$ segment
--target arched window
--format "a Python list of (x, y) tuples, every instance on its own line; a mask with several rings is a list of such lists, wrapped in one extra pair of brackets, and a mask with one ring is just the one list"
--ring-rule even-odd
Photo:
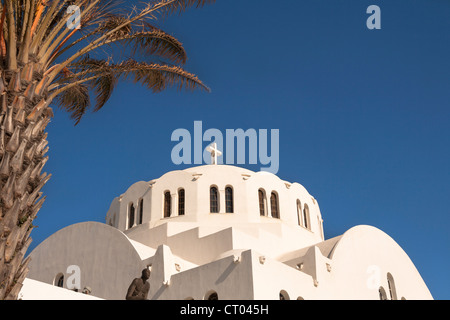
[(132, 202), (129, 206), (128, 224), (128, 229), (132, 228), (134, 224), (135, 218), (135, 210), (134, 205)]
[(273, 218), (279, 218), (279, 211), (278, 198), (276, 194), (277, 193), (272, 192), (271, 195), (270, 199), (271, 205), (271, 214)]
[(309, 211), (309, 208), (307, 204), (304, 205), (303, 214), (303, 226), (308, 229), (310, 229)]
[(279, 294), (279, 299), (282, 300), (290, 300), (288, 293), (285, 290), (281, 290)]
[(259, 204), (260, 216), (266, 216), (266, 201), (265, 192), (261, 189), (259, 189), (258, 192)]
[(213, 213), (217, 213), (219, 212), (218, 191), (216, 187), (211, 187), (210, 190), (210, 212)]
[(218, 296), (217, 292), (211, 290), (211, 291), (208, 292), (205, 296), (205, 300), (218, 300)]
[(139, 219), (138, 224), (142, 224), (143, 222), (143, 199), (140, 199), (139, 204)]
[(171, 215), (171, 195), (169, 191), (166, 191), (164, 194), (164, 218), (170, 217)]
[(298, 225), (301, 226), (302, 226), (302, 213), (301, 204), (300, 200), (297, 199), (297, 211)]
[(185, 214), (185, 190), (183, 189), (179, 189), (178, 192), (178, 215), (180, 216)]
[(225, 192), (226, 209), (226, 213), (233, 213), (234, 209), (233, 198), (233, 189), (230, 187), (226, 187)]
[(61, 273), (59, 273), (55, 278), (54, 285), (55, 285), (62, 288), (64, 287), (64, 275)]
[(388, 283), (389, 291), (391, 299), (392, 300), (397, 300), (397, 296), (396, 292), (395, 283), (393, 277), (389, 272), (387, 275), (387, 279)]
[(385, 291), (383, 287), (380, 287), (379, 290), (379, 296), (380, 300), (387, 300), (387, 296)]

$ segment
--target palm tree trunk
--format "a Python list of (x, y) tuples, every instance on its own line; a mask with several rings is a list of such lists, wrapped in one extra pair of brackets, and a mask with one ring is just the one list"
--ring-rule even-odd
[[(49, 157), (45, 155), (48, 150), (45, 129), (53, 115), (49, 104), (58, 97), (62, 97), (58, 104), (78, 122), (90, 104), (87, 84), (97, 92), (97, 104), (94, 111), (100, 109), (110, 97), (115, 83), (119, 77), (130, 78), (156, 92), (164, 90), (166, 86), (177, 84), (181, 87), (194, 89), (200, 87), (210, 91), (196, 76), (183, 70), (178, 64), (186, 61), (185, 51), (178, 40), (147, 24), (144, 20), (159, 13), (163, 16), (194, 6), (201, 6), (215, 0), (168, 0), (150, 1), (141, 9), (129, 15), (113, 14), (113, 8), (108, 1), (94, 0), (55, 0), (50, 2), (45, 0), (1, 0), (0, 6), (0, 300), (17, 298), (28, 271), (29, 259), (24, 257), (31, 242), (30, 234), (33, 228), (33, 221), (45, 198), (40, 190), (51, 176), (41, 172)], [(87, 54), (109, 43), (121, 44), (125, 47), (130, 45), (132, 57), (140, 50), (146, 55), (157, 55), (177, 65), (139, 62), (133, 59), (124, 60), (116, 64), (110, 64), (110, 59), (90, 59)], [(70, 15), (65, 9), (69, 3), (83, 8), (82, 22), (85, 28), (94, 27), (93, 31), (75, 40), (71, 37), (75, 32), (68, 29), (66, 23)], [(54, 59), (78, 43), (82, 47), (67, 58), (56, 64)], [(57, 78), (61, 74), (73, 67), (73, 73), (67, 77)], [(84, 46), (79, 42), (93, 36)]]
[(25, 254), (31, 242), (30, 233), (34, 227), (32, 223), (45, 199), (40, 191), (51, 176), (41, 172), (49, 157), (44, 155), (48, 151), (45, 129), (50, 120), (52, 113), (46, 102), (47, 84), (39, 65), (33, 62), (29, 62), (13, 71), (3, 71), (0, 77), (0, 203), (0, 300), (7, 299), (17, 299), (24, 279), (27, 275), (29, 259), (24, 259)]

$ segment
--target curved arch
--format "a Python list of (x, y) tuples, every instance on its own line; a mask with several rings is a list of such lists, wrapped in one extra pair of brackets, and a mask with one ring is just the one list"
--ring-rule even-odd
[[(415, 288), (407, 291), (409, 300), (427, 300), (433, 298), (428, 288), (414, 264), (406, 253), (397, 242), (384, 232), (375, 227), (366, 225), (360, 225), (351, 228), (339, 237), (328, 257), (333, 260), (333, 272), (337, 273), (342, 272), (354, 276), (367, 276), (367, 266), (375, 265), (386, 271), (381, 278), (381, 282), (387, 294), (388, 289), (385, 276), (388, 271), (395, 276), (395, 284), (397, 287), (402, 283), (408, 283), (408, 288)], [(379, 285), (375, 289), (366, 291), (364, 294), (357, 294), (357, 290), (351, 290), (347, 292), (350, 299), (371, 299), (378, 296), (378, 291)], [(342, 286), (350, 284), (342, 278), (336, 281)], [(399, 291), (396, 296), (399, 297)]]
[(53, 284), (56, 286), (63, 288), (64, 286), (64, 274), (60, 272), (61, 273), (59, 273), (55, 276)]
[[(63, 228), (54, 233), (33, 249), (29, 256), (31, 257), (28, 277), (35, 280), (52, 283), (53, 276), (61, 272), (65, 272), (65, 283), (70, 282), (69, 275), (66, 270), (68, 266), (73, 264), (79, 266), (81, 273), (81, 289), (87, 283), (96, 297), (113, 300), (120, 300), (125, 298), (123, 292), (116, 290), (117, 287), (127, 288), (130, 284), (130, 278), (118, 275), (131, 274), (129, 275), (140, 274), (143, 268), (142, 261), (155, 253), (153, 249), (140, 245), (136, 242), (129, 239), (125, 233), (104, 223), (89, 221), (74, 224)], [(113, 281), (104, 281), (103, 277), (98, 278), (98, 270), (109, 270), (114, 265), (114, 272), (119, 276)], [(86, 255), (87, 251), (92, 252), (95, 263)], [(117, 252), (120, 252), (121, 264), (117, 260)], [(65, 254), (55, 254), (55, 247), (60, 252)], [(53, 263), (48, 264), (50, 256)]]
[(218, 300), (218, 296), (217, 292), (213, 290), (208, 290), (210, 291), (207, 291), (204, 297), (204, 300)]
[(144, 202), (143, 198), (140, 198), (138, 206), (138, 224), (142, 224), (143, 222), (143, 206)]
[(125, 192), (122, 194), (124, 195), (131, 194), (129, 193), (143, 194), (149, 189), (149, 185), (148, 181), (138, 181), (129, 186)]
[(274, 191), (272, 191), (271, 194), (270, 198), (271, 210), (271, 216), (278, 219), (280, 218), (279, 205), (278, 194)]
[(213, 213), (219, 213), (219, 194), (217, 186), (214, 186), (214, 185), (210, 187), (210, 212)]
[(164, 218), (170, 217), (171, 215), (171, 196), (170, 191), (165, 191), (164, 194), (164, 207), (163, 212), (164, 214)]
[(387, 295), (385, 290), (381, 285), (378, 291), (379, 291), (379, 296), (380, 300), (387, 300)]
[(289, 294), (284, 290), (281, 290), (279, 293), (279, 299), (282, 300), (290, 300)]
[(297, 209), (297, 214), (298, 224), (299, 226), (303, 226), (302, 219), (302, 210), (301, 203), (299, 199), (298, 198), (296, 203)]
[(183, 188), (179, 188), (178, 191), (178, 215), (180, 216), (185, 214), (185, 189)]
[(387, 279), (389, 291), (391, 299), (392, 300), (397, 300), (397, 296), (395, 284), (393, 277), (391, 273), (387, 273)]
[(227, 213), (233, 213), (234, 211), (234, 202), (233, 191), (234, 193), (232, 186), (228, 185), (227, 185), (225, 189), (225, 211)]
[(258, 191), (258, 195), (259, 205), (260, 216), (267, 216), (267, 201), (266, 194), (264, 189), (260, 188)]
[(135, 220), (135, 208), (133, 203), (131, 202), (130, 201), (128, 208), (128, 229), (132, 228), (134, 226)]
[(311, 230), (310, 221), (310, 214), (309, 207), (305, 202), (303, 210), (303, 226), (308, 229)]

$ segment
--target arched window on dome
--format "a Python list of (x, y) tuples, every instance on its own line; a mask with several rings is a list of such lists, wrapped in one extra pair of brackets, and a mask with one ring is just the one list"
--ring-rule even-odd
[(225, 199), (226, 213), (233, 213), (234, 211), (233, 194), (233, 190), (232, 188), (228, 186), (225, 190)]
[(211, 290), (209, 291), (205, 294), (204, 300), (218, 300), (218, 295), (216, 291)]
[(303, 226), (306, 228), (310, 230), (311, 229), (310, 224), (310, 217), (309, 208), (307, 204), (305, 202), (303, 212)]
[(279, 293), (279, 299), (282, 300), (290, 300), (290, 298), (288, 294), (285, 290), (281, 290)]
[(134, 226), (135, 216), (135, 208), (133, 203), (130, 203), (128, 213), (128, 229), (132, 228)]
[(379, 296), (380, 300), (387, 300), (387, 296), (385, 291), (383, 287), (381, 286), (380, 285), (379, 292)]
[(280, 218), (279, 212), (279, 208), (278, 197), (276, 193), (272, 191), (270, 199), (271, 205), (271, 216), (274, 218)]
[(389, 291), (391, 299), (392, 300), (397, 300), (397, 296), (396, 292), (395, 283), (393, 277), (389, 272), (387, 275), (387, 279), (388, 283)]
[(139, 215), (138, 224), (142, 224), (143, 222), (143, 199), (140, 199), (139, 204)]
[(64, 277), (63, 273), (58, 273), (56, 277), (55, 276), (54, 285), (62, 288), (64, 287)]
[(299, 199), (297, 199), (297, 211), (298, 225), (301, 226), (302, 226), (302, 212), (301, 203)]
[(178, 192), (178, 215), (180, 216), (185, 214), (185, 190), (183, 189), (179, 189)]
[(267, 212), (266, 207), (267, 207), (266, 202), (266, 198), (265, 193), (263, 189), (259, 189), (258, 191), (259, 205), (260, 216), (267, 216)]
[(164, 194), (164, 218), (170, 217), (171, 215), (171, 195), (169, 191), (166, 191)]
[(210, 188), (210, 212), (213, 213), (218, 213), (219, 211), (219, 196), (217, 187), (214, 187), (214, 186)]

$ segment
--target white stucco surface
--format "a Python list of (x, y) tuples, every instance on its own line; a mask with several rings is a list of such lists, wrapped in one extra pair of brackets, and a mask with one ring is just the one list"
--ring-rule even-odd
[(18, 298), (24, 300), (101, 300), (100, 298), (90, 295), (72, 291), (32, 279), (26, 278), (23, 283), (23, 286)]
[[(157, 179), (137, 182), (113, 200), (106, 215), (106, 224), (95, 222), (79, 223), (60, 230), (41, 243), (31, 254), (29, 278), (53, 285), (57, 275), (64, 274), (70, 265), (80, 266), (81, 287), (90, 286), (93, 295), (105, 299), (124, 299), (128, 286), (134, 278), (139, 277), (143, 268), (149, 267), (151, 271), (149, 299), (207, 299), (213, 291), (221, 299), (290, 299), (432, 299), (432, 295), (409, 257), (391, 237), (379, 229), (369, 226), (355, 226), (340, 236), (330, 239), (324, 239), (322, 215), (317, 201), (300, 183), (292, 183), (266, 172), (256, 172), (229, 165), (207, 165), (167, 173)], [(218, 212), (211, 212), (210, 194), (211, 186), (218, 189)], [(270, 196), (276, 194), (278, 217), (273, 216)], [(30, 286), (24, 284), (23, 299), (32, 298)], [(232, 199), (228, 198), (228, 207), (232, 201), (232, 210), (227, 210), (226, 188), (232, 188)], [(184, 211), (180, 199), (180, 189), (185, 191)]]

